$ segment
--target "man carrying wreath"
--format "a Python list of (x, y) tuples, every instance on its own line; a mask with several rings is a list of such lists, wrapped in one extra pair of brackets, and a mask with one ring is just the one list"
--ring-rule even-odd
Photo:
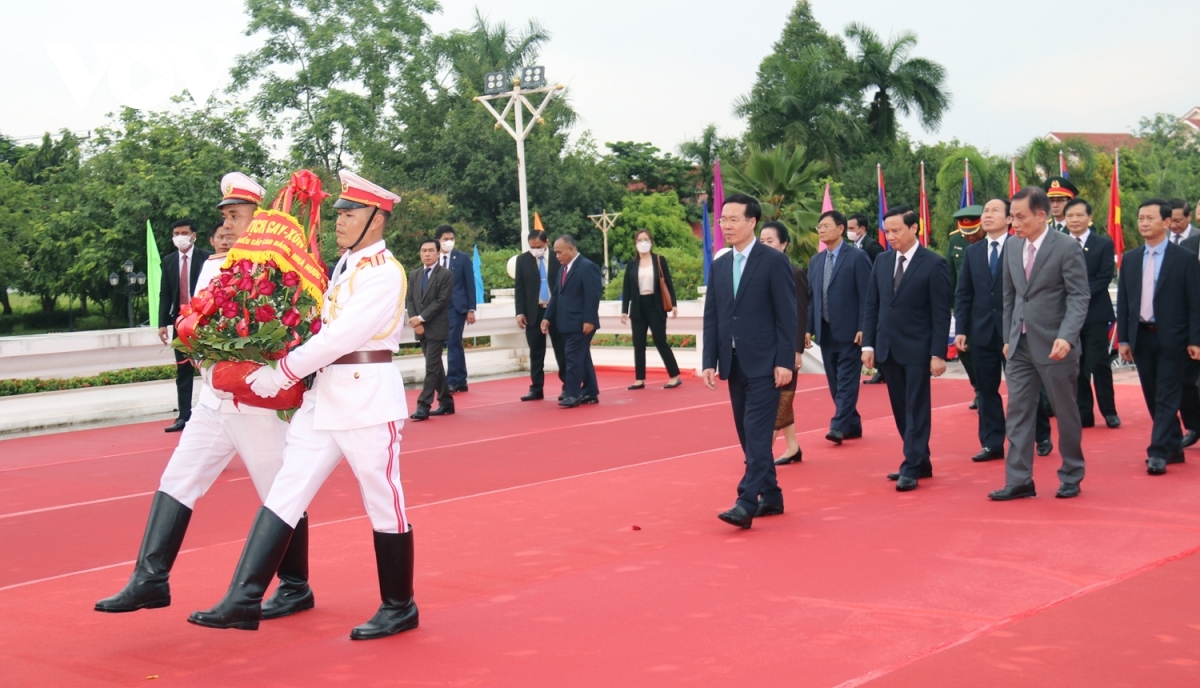
[(369, 621), (351, 630), (351, 639), (381, 638), (418, 627), (418, 612), (413, 597), (413, 532), (406, 519), (400, 475), (400, 431), (407, 413), (403, 381), (391, 358), (399, 347), (406, 288), (404, 270), (384, 246), (383, 231), (399, 196), (348, 171), (341, 171), (342, 194), (334, 206), (338, 210), (337, 243), (345, 251), (334, 270), (324, 297), (321, 330), (278, 361), (278, 367), (264, 366), (245, 378), (256, 395), (270, 399), (312, 373), (317, 376), (288, 428), (284, 464), (254, 522), (226, 596), (212, 609), (191, 614), (190, 622), (216, 628), (258, 629), (263, 593), (284, 556), (296, 524), (316, 492), (344, 455), (358, 480), (372, 526), (382, 606)]
[[(116, 595), (96, 602), (95, 611), (114, 613), (164, 607), (170, 605), (169, 574), (182, 543), (196, 501), (205, 494), (235, 454), (240, 455), (261, 500), (265, 500), (283, 461), (284, 442), (288, 425), (272, 410), (234, 403), (233, 397), (212, 387), (211, 368), (202, 368), (203, 380), (198, 407), (187, 424), (161, 478), (159, 489), (155, 492), (135, 570), (125, 588)], [(280, 583), (274, 595), (262, 606), (262, 618), (272, 619), (314, 607), (314, 596), (308, 584), (308, 520), (306, 514), (296, 522), (294, 535), (278, 569)], [(246, 231), (266, 193), (264, 188), (240, 172), (231, 172), (221, 179), (222, 200), (218, 204), (226, 229), (232, 230), (239, 239)], [(205, 262), (197, 280), (197, 293), (218, 275), (227, 255), (218, 253)]]

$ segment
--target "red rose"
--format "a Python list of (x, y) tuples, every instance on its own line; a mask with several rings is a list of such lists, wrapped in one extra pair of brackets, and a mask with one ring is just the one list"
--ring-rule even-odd
[(298, 310), (293, 308), (286, 311), (281, 318), (282, 324), (287, 327), (292, 328), (296, 327), (301, 321), (301, 316)]
[(236, 286), (239, 291), (245, 292), (249, 292), (253, 288), (254, 284), (252, 277), (242, 277), (238, 282)]
[(253, 273), (254, 268), (254, 264), (248, 259), (242, 259), (239, 264), (240, 269), (243, 275), (249, 275)]
[(275, 320), (276, 314), (274, 307), (269, 304), (265, 305), (259, 306), (254, 311), (255, 320), (260, 323), (266, 323)]
[(237, 321), (235, 328), (238, 335), (242, 337), (247, 337), (249, 334), (249, 325), (247, 318), (243, 317)]
[(293, 271), (283, 273), (282, 280), (283, 285), (287, 287), (294, 287), (301, 283), (299, 274)]
[(321, 330), (322, 324), (322, 320), (318, 319), (314, 319), (310, 326), (310, 333), (315, 335)]
[(221, 308), (221, 313), (222, 317), (230, 319), (236, 318), (238, 313), (237, 304), (232, 301), (227, 301)]
[(233, 284), (237, 279), (230, 269), (222, 271), (219, 277), (219, 282), (222, 287), (227, 287)]
[(277, 270), (280, 268), (274, 259), (269, 259), (266, 265), (269, 268)]
[(256, 287), (259, 294), (264, 296), (268, 296), (274, 293), (276, 286), (273, 282), (265, 278), (259, 280)]
[(213, 293), (213, 300), (217, 307), (220, 308), (230, 301), (229, 297), (223, 289), (222, 290), (218, 290)]

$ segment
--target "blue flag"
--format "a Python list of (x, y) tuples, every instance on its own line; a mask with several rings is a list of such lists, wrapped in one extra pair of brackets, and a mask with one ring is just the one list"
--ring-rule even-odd
[(475, 280), (476, 302), (483, 303), (486, 301), (484, 293), (484, 286), (482, 274), (481, 258), (476, 244), (473, 249), (472, 263), (474, 272)]
[(702, 204), (703, 250), (704, 259), (703, 276), (703, 282), (706, 286), (709, 280), (712, 262), (713, 246), (713, 237), (712, 228), (706, 202)]

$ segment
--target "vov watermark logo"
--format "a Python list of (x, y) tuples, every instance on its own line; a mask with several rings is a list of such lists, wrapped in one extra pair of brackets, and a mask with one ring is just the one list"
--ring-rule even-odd
[(205, 103), (209, 97), (227, 84), (229, 71), (234, 61), (236, 48), (233, 44), (131, 43), (94, 43), (90, 44), (47, 42), (44, 46), (70, 94), (82, 110), (92, 104), (111, 103), (110, 98), (120, 105), (140, 109), (159, 109), (168, 105), (171, 97), (186, 89), (196, 103)]

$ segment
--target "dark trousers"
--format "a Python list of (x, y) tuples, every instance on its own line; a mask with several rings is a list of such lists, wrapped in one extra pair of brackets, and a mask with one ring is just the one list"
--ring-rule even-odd
[(1161, 347), (1157, 333), (1141, 326), (1138, 333), (1133, 355), (1147, 408), (1153, 421), (1150, 446), (1146, 449), (1148, 457), (1169, 459), (1182, 453), (1182, 434), (1177, 414), (1182, 396), (1185, 374), (1191, 367), (1186, 350), (1168, 351)]
[(981, 447), (986, 447), (990, 449), (1003, 450), (1005, 438), (1005, 415), (1003, 401), (999, 391), (1005, 362), (1002, 352), (1003, 340), (997, 336), (994, 341), (984, 345), (971, 345), (970, 348), (977, 386), (978, 412), (979, 417), (978, 434)]
[[(527, 316), (525, 335), (529, 351), (530, 376), (531, 380), (530, 392), (542, 393), (544, 385), (544, 364), (547, 346), (547, 335), (541, 333), (541, 323), (544, 319), (546, 307), (539, 306), (536, 315), (531, 318)], [(554, 349), (555, 359), (559, 369), (558, 375), (561, 381), (565, 379), (565, 356), (561, 337), (553, 333), (550, 337)]]
[(590, 350), (591, 343), (595, 330), (590, 334), (584, 334), (580, 332), (565, 334), (564, 339), (566, 359), (566, 376), (563, 397), (574, 398), (584, 396), (598, 396), (599, 392), (598, 384)]
[[(185, 421), (190, 420), (195, 370), (193, 364), (186, 353), (175, 349), (174, 353), (177, 366), (176, 377), (178, 412), (178, 418)], [(172, 337), (176, 336), (172, 327)]]
[(1187, 430), (1200, 432), (1200, 388), (1197, 383), (1197, 378), (1200, 373), (1200, 364), (1193, 361), (1189, 358), (1187, 368), (1183, 375), (1181, 398), (1179, 413), (1183, 425)]
[(671, 378), (679, 376), (680, 371), (672, 350), (667, 342), (666, 325), (666, 314), (662, 309), (661, 300), (652, 294), (640, 296), (640, 305), (639, 317), (631, 319), (635, 362), (635, 380), (646, 380), (646, 368), (647, 328), (649, 328), (656, 348), (666, 367), (668, 374)]
[(902, 365), (889, 358), (882, 363), (891, 406), (897, 428), (903, 440), (904, 459), (899, 469), (900, 475), (918, 479), (921, 472), (931, 472), (929, 441), (931, 426), (931, 389), (929, 363)]
[(777, 482), (772, 446), (775, 434), (774, 426), (781, 392), (775, 387), (774, 375), (750, 378), (743, 374), (735, 351), (727, 381), (736, 430), (744, 453), (745, 470), (737, 489), (737, 503), (751, 515), (756, 514), (759, 496), (766, 504), (783, 505), (782, 493)]
[(465, 355), (462, 342), (466, 319), (466, 313), (459, 313), (452, 310), (449, 312), (450, 324), (450, 334), (449, 339), (446, 343), (447, 359), (447, 369), (446, 374), (449, 385), (454, 387), (467, 385), (467, 372), (465, 360)]
[(822, 331), (819, 344), (828, 383), (828, 387), (835, 404), (835, 413), (830, 423), (830, 429), (839, 431), (844, 434), (861, 431), (862, 427), (861, 417), (857, 411), (862, 366), (861, 355), (861, 347), (851, 342), (846, 343), (834, 342), (827, 326)]
[[(1094, 404), (1098, 406), (1102, 416), (1117, 415), (1115, 404), (1112, 373), (1110, 358), (1111, 345), (1109, 337), (1109, 328), (1107, 323), (1089, 323), (1084, 325), (1081, 331), (1081, 361), (1077, 396), (1081, 420), (1086, 426), (1094, 421)], [(1095, 387), (1095, 396), (1092, 390), (1093, 380)]]
[(422, 391), (418, 396), (417, 403), (419, 409), (430, 410), (436, 393), (440, 406), (453, 406), (453, 401), (442, 359), (442, 354), (446, 341), (424, 338), (420, 341), (426, 364), (426, 369)]
[(978, 399), (978, 388), (979, 390), (978, 380), (973, 358), (974, 347), (970, 347), (969, 350), (960, 352), (958, 357), (968, 377), (970, 383)]

